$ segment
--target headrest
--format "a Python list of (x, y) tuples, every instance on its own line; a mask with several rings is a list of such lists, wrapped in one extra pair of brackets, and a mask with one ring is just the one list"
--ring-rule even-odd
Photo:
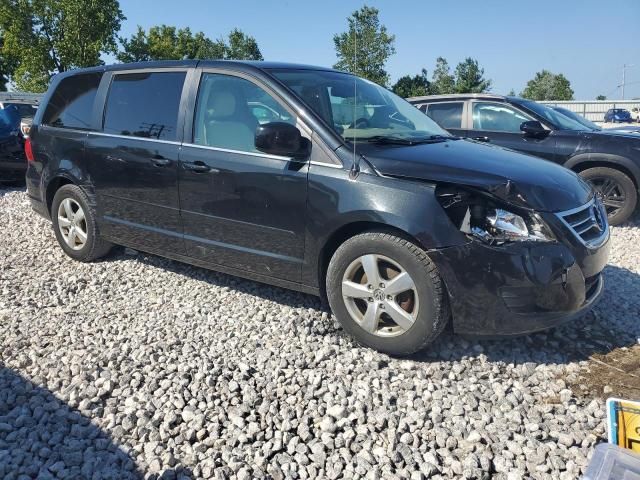
[(232, 116), (236, 111), (236, 97), (231, 93), (227, 91), (219, 91), (217, 92), (212, 92), (208, 102), (208, 106), (211, 112), (210, 114), (212, 118), (220, 118)]

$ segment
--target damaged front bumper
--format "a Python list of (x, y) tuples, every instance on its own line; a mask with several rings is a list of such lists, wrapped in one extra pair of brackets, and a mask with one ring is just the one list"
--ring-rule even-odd
[(608, 236), (595, 248), (588, 248), (576, 238), (565, 236), (566, 242), (541, 243), (533, 242), (516, 242), (493, 247), (475, 239), (463, 245), (430, 252), (430, 256), (437, 266), (448, 290), (455, 332), (477, 336), (505, 336), (521, 334), (542, 330), (583, 315), (594, 306), (602, 294), (604, 282), (601, 273), (608, 259), (610, 241)]

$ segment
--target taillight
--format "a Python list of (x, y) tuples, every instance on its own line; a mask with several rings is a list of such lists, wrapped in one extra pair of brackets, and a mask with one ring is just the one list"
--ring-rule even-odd
[(30, 138), (26, 138), (28, 139), (25, 139), (25, 146), (24, 144), (26, 158), (28, 162), (34, 162), (34, 158), (31, 141)]

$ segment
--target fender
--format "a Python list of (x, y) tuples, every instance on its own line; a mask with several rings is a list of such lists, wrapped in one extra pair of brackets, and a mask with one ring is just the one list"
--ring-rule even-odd
[[(429, 182), (404, 180), (380, 176), (374, 173), (360, 173), (355, 180), (350, 180), (349, 170), (315, 166), (310, 171), (308, 179), (308, 216), (305, 239), (305, 256), (302, 274), (303, 283), (317, 286), (321, 272), (317, 270), (326, 266), (323, 259), (332, 253), (342, 241), (351, 236), (373, 228), (393, 229), (408, 237), (425, 250), (433, 250), (467, 243), (467, 239), (451, 222), (435, 196), (435, 185)], [(319, 167), (323, 169), (320, 181), (316, 181), (316, 171)], [(318, 216), (313, 212), (324, 212)]]
[(618, 155), (605, 153), (591, 152), (578, 154), (572, 157), (564, 163), (565, 167), (573, 170), (577, 167), (585, 166), (591, 163), (610, 163), (614, 165), (620, 165), (630, 172), (636, 185), (640, 189), (640, 165), (629, 158)]

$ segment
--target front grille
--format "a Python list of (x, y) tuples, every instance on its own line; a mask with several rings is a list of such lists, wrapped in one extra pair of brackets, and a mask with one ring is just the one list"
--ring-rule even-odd
[(561, 219), (578, 238), (584, 244), (590, 247), (597, 247), (607, 238), (608, 230), (607, 213), (598, 197), (579, 208), (557, 214)]

